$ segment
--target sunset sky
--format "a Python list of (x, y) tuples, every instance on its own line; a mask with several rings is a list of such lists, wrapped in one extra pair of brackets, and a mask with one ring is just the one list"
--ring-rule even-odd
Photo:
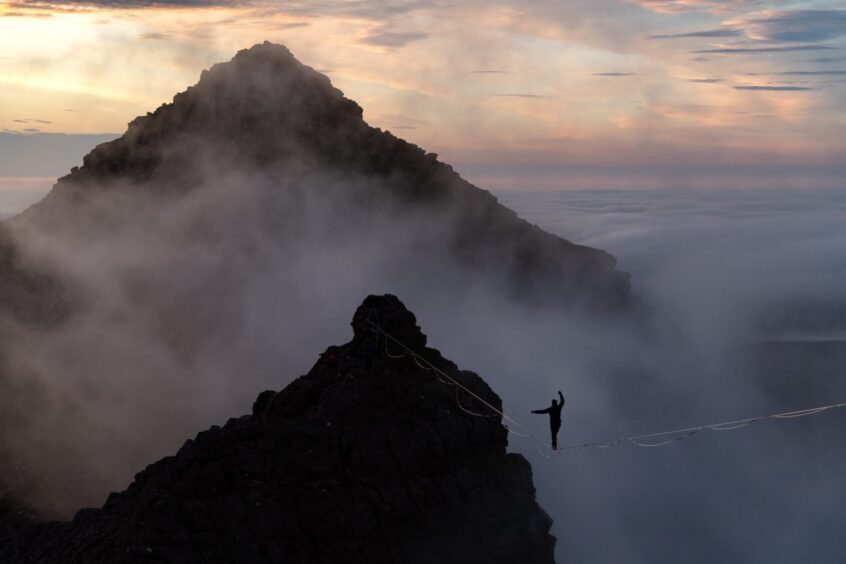
[(846, 7), (842, 1), (675, 0), (293, 1), (237, 1), (193, 0), (162, 2), (107, 0), (96, 2), (0, 1), (0, 185), (36, 183), (62, 174), (96, 143), (123, 132), (130, 119), (152, 110), (198, 80), (201, 70), (233, 56), (236, 51), (266, 40), (287, 45), (299, 60), (329, 75), (334, 84), (363, 107), (368, 122), (433, 151), (474, 183), (489, 189), (660, 188), (846, 188)]

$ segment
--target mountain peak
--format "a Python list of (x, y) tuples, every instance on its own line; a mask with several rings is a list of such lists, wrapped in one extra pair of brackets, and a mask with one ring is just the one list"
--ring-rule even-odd
[(426, 346), (426, 337), (417, 325), (415, 317), (396, 296), (389, 294), (380, 296), (374, 295), (368, 296), (356, 311), (351, 324), (354, 331), (354, 340), (359, 341), (369, 339), (375, 332), (385, 332), (406, 343), (413, 348), (421, 348)]
[[(334, 88), (326, 76), (300, 63), (286, 47), (266, 42), (240, 52), (229, 62), (217, 64), (202, 72), (200, 81), (155, 110), (130, 122), (127, 132), (119, 139), (99, 146), (84, 158), (83, 165), (60, 181), (73, 184), (109, 181), (156, 182), (160, 188), (177, 186), (184, 187), (202, 182), (210, 176), (232, 168), (244, 170), (318, 154), (330, 157), (366, 128), (361, 107)], [(323, 143), (336, 138), (343, 137), (343, 143)]]
[[(81, 509), (70, 522), (0, 526), (0, 558), (5, 562), (245, 562), (456, 563), (463, 562), (551, 564), (555, 539), (549, 533), (551, 519), (536, 503), (531, 468), (521, 455), (506, 453), (506, 430), (497, 416), (473, 397), (441, 382), (407, 355), (388, 355), (381, 349), (363, 349), (363, 340), (380, 338), (368, 330), (372, 318), (402, 337), (422, 336), (412, 313), (394, 296), (369, 296), (354, 316), (355, 337), (350, 343), (328, 348), (311, 370), (279, 392), (265, 391), (257, 398), (252, 414), (229, 420), (223, 427), (214, 426), (186, 442), (177, 453), (145, 468), (125, 491), (111, 494), (102, 509)], [(419, 342), (417, 352), (488, 403), (501, 409), (501, 400), (477, 374), (462, 370)], [(488, 410), (485, 418), (469, 415), (456, 402), (474, 410)]]
[(134, 120), (121, 138), (96, 147), (70, 175), (64, 177), (46, 199), (23, 214), (42, 227), (55, 224), (55, 217), (90, 205), (103, 190), (140, 195), (180, 195), (224, 184), (262, 186), (260, 198), (273, 202), (267, 207), (286, 217), (300, 214), (298, 206), (315, 208), (310, 199), (319, 198), (326, 216), (318, 221), (336, 226), (336, 235), (341, 238), (349, 216), (389, 214), (404, 224), (430, 223), (429, 227), (416, 228), (422, 238), (410, 245), (431, 250), (436, 245), (473, 270), (509, 272), (518, 295), (544, 299), (554, 293), (556, 301), (615, 310), (634, 305), (627, 274), (615, 270), (615, 258), (604, 251), (570, 243), (520, 219), (491, 194), (470, 184), (433, 154), (364, 122), (361, 107), (332, 86), (327, 77), (299, 62), (284, 46), (264, 43), (239, 52), (231, 61), (218, 64), (203, 72), (199, 82), (153, 112)]

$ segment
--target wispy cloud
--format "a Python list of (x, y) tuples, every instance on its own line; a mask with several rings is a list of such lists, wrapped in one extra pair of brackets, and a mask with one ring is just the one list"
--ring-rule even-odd
[(736, 90), (755, 91), (811, 91), (816, 89), (810, 87), (792, 86), (755, 85), (740, 85), (732, 87)]
[(33, 123), (49, 125), (54, 123), (48, 120), (31, 118), (24, 118), (22, 119), (18, 118), (11, 120), (16, 123), (27, 124), (31, 124)]
[(738, 29), (718, 28), (720, 29), (714, 29), (681, 33), (669, 34), (659, 34), (647, 36), (648, 39), (667, 39), (690, 38), (716, 38), (737, 37), (743, 35), (742, 31)]
[(49, 12), (37, 11), (16, 11), (12, 12), (6, 12), (0, 13), (0, 18), (30, 17), (36, 17), (45, 18), (53, 16)]
[(742, 29), (747, 36), (756, 41), (777, 42), (797, 42), (810, 43), (826, 41), (846, 35), (846, 10), (791, 10), (787, 11), (770, 11), (753, 14), (724, 23), (727, 25)]
[(796, 52), (807, 51), (832, 50), (837, 50), (837, 48), (829, 45), (795, 45), (791, 46), (773, 46), (751, 47), (725, 47), (696, 50), (689, 52), (693, 54), (733, 54), (750, 55), (766, 53)]
[(290, 0), (281, 4), (280, 10), (286, 13), (321, 16), (343, 16), (375, 21), (385, 21), (414, 12), (421, 10), (432, 9), (452, 5), (448, 0), (372, 0), (368, 1), (358, 0), (339, 1), (325, 0)]
[(624, 77), (637, 76), (637, 73), (627, 72), (603, 72), (599, 73), (594, 73), (590, 76), (607, 77)]
[(757, 0), (626, 0), (627, 2), (636, 4), (646, 9), (661, 13), (697, 12), (718, 13), (730, 12), (746, 5), (755, 3)]
[(289, 22), (274, 24), (276, 28), (283, 29), (293, 29), (307, 27), (313, 25), (309, 22), (301, 21), (296, 21), (294, 22)]
[(745, 73), (745, 76), (839, 76), (846, 75), (846, 70), (827, 70), (813, 71), (791, 70), (790, 71), (772, 72), (768, 73), (764, 72), (753, 72)]
[(723, 82), (723, 78), (692, 78), (686, 80), (689, 82), (694, 83), (713, 84)]
[(800, 62), (803, 62), (821, 64), (826, 64), (837, 63), (846, 61), (846, 57), (818, 57), (820, 58), (807, 59)]
[(53, 0), (19, 0), (15, 2), (8, 2), (7, 6), (14, 8), (47, 8), (59, 10), (71, 8), (99, 7), (104, 8), (136, 8), (160, 6), (202, 7), (215, 6), (230, 6), (255, 4), (250, 1), (226, 0), (65, 0), (61, 1)]
[(402, 32), (380, 31), (375, 31), (359, 40), (359, 42), (375, 46), (390, 47), (402, 47), (410, 43), (427, 38), (429, 34), (418, 32)]
[(159, 32), (148, 32), (138, 35), (139, 39), (149, 40), (166, 40), (170, 38), (167, 34)]
[(546, 99), (550, 98), (549, 96), (529, 93), (504, 93), (500, 94), (493, 94), (489, 96), (496, 97), (507, 97), (516, 98), (539, 99)]

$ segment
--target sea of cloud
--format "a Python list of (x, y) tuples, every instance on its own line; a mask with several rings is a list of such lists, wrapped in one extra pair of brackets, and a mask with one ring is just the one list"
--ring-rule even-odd
[[(483, 374), (508, 372), (523, 382), (506, 393), (506, 405), (527, 420), (528, 409), (543, 405), (558, 387), (568, 391), (562, 443), (570, 444), (694, 426), (843, 401), (846, 396), (846, 355), (838, 354), (845, 332), (842, 313), (846, 292), (846, 191), (596, 191), (499, 194), (502, 201), (527, 219), (561, 236), (609, 250), (633, 276), (634, 289), (652, 304), (657, 325), (644, 336), (587, 331), (578, 335), (556, 332), (556, 322), (532, 327), (507, 350), (485, 346)], [(628, 445), (608, 450), (586, 450), (546, 460), (516, 438), (511, 443), (533, 461), (541, 502), (555, 518), (559, 561), (566, 562), (838, 562), (846, 555), (846, 544), (833, 527), (843, 514), (836, 504), (846, 491), (846, 481), (838, 468), (846, 459), (837, 439), (846, 415), (828, 412), (807, 419), (763, 424), (729, 433), (706, 432), (663, 448), (640, 448)], [(794, 347), (810, 341), (821, 345), (809, 355), (791, 356)], [(787, 356), (790, 366), (774, 366), (765, 356), (776, 350)], [(768, 383), (774, 378), (787, 385), (775, 394)], [(761, 341), (770, 341), (775, 349), (756, 349)]]
[[(46, 513), (66, 517), (82, 504), (98, 505), (110, 490), (121, 489), (144, 464), (170, 453), (199, 430), (247, 412), (254, 397), (266, 388), (279, 389), (307, 370), (326, 346), (347, 341), (352, 313), (367, 293), (395, 293), (414, 311), (431, 344), (462, 367), (480, 373), (503, 399), (508, 413), (544, 442), (548, 423), (529, 411), (546, 406), (559, 388), (567, 398), (560, 444), (602, 440), (808, 407), (804, 387), (820, 388), (812, 370), (788, 373), (788, 393), (771, 394), (750, 351), (756, 343), (781, 339), (831, 341), (844, 331), (836, 312), (844, 302), (846, 194), (831, 192), (596, 191), (498, 194), (501, 201), (529, 220), (568, 239), (614, 252), (652, 311), (645, 321), (625, 323), (507, 300), (496, 280), (485, 284), (437, 251), (457, 219), (441, 213), (407, 211), (376, 201), (358, 202), (362, 187), (374, 189), (373, 180), (315, 174), (292, 183), (250, 170), (210, 176), (206, 185), (183, 195), (154, 196), (144, 187), (110, 187), (72, 213), (53, 198), (60, 215), (28, 215), (14, 220), (13, 231), (28, 259), (59, 271), (78, 297), (79, 311), (58, 329), (5, 328), (6, 349), (18, 387), (35, 391), (15, 398), (29, 413), (5, 439), (31, 502)], [(846, 418), (827, 412), (802, 421), (763, 424), (731, 433), (705, 433), (664, 448), (619, 447), (546, 457), (537, 440), (513, 437), (511, 448), (528, 456), (534, 467), (539, 503), (554, 517), (560, 562), (841, 561), (846, 547), (835, 529), (842, 512), (836, 502), (846, 490), (836, 432)], [(820, 390), (839, 391), (829, 381)]]

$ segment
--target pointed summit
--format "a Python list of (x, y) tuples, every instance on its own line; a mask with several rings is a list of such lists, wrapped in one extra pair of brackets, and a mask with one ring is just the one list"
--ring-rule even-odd
[(85, 157), (82, 167), (63, 180), (76, 182), (127, 180), (163, 182), (162, 189), (204, 181), (210, 169), (262, 167), (307, 155), (318, 156), (331, 160), (353, 144), (355, 137), (365, 132), (361, 108), (332, 86), (327, 77), (300, 63), (285, 47), (266, 42), (238, 53), (230, 62), (215, 65), (202, 73), (199, 83), (174, 97), (173, 102), (132, 121), (124, 135), (115, 141), (101, 145)]
[[(278, 228), (282, 217), (286, 226), (302, 231), (297, 222), (320, 201), (325, 221), (339, 238), (350, 236), (342, 230), (352, 216), (362, 225), (389, 218), (420, 235), (405, 241), (409, 247), (456, 261), (488, 279), (505, 277), (511, 293), (533, 300), (585, 305), (593, 309), (621, 309), (633, 304), (627, 274), (614, 270), (615, 258), (603, 251), (570, 243), (518, 218), (488, 193), (466, 182), (449, 166), (438, 161), (436, 156), (364, 122), (361, 108), (332, 86), (328, 78), (299, 62), (285, 47), (264, 43), (238, 53), (230, 62), (216, 65), (201, 74), (201, 81), (152, 113), (132, 121), (123, 137), (97, 147), (84, 158), (83, 165), (62, 179), (47, 199), (24, 215), (42, 226), (53, 221), (38, 218), (38, 214), (64, 215), (95, 200), (103, 190), (177, 195), (230, 182), (228, 190), (243, 191), (245, 197), (260, 198), (277, 217), (268, 222)], [(244, 184), (260, 187), (251, 195), (246, 194)]]

